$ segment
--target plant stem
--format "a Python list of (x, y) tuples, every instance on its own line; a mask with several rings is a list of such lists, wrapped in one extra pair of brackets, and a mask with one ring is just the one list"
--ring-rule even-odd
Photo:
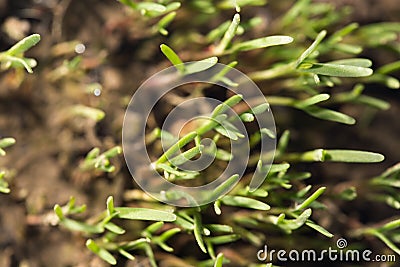
[(193, 140), (199, 134), (196, 132), (191, 132), (189, 133), (183, 137), (176, 143), (167, 150), (155, 163), (156, 165), (162, 163), (163, 163), (168, 160), (171, 156), (181, 148)]

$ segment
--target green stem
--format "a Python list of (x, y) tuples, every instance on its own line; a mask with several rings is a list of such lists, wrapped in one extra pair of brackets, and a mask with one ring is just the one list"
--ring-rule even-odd
[(225, 33), (220, 43), (215, 49), (215, 54), (218, 55), (222, 54), (228, 46), (231, 41), (235, 35), (240, 22), (240, 16), (239, 14), (235, 14), (233, 20), (228, 29)]
[(326, 187), (321, 187), (309, 197), (301, 204), (296, 207), (295, 209), (296, 211), (299, 210), (305, 209), (307, 207), (317, 199), (326, 189)]
[(279, 158), (280, 161), (293, 162), (317, 162), (315, 161), (323, 162), (325, 159), (325, 154), (326, 152), (322, 149), (317, 149), (315, 150), (309, 151), (301, 153), (289, 153), (281, 155)]
[(172, 157), (175, 152), (176, 152), (181, 148), (190, 142), (195, 139), (195, 137), (199, 134), (196, 132), (191, 132), (189, 133), (183, 137), (176, 143), (172, 146), (156, 161), (156, 165), (162, 163), (163, 163), (168, 160), (168, 158)]

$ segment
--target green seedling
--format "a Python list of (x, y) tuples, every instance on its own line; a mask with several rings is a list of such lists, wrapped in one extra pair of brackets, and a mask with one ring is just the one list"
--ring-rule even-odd
[(37, 63), (35, 59), (29, 58), (25, 58), (24, 55), (25, 52), (30, 49), (37, 44), (40, 40), (40, 34), (32, 34), (18, 42), (8, 50), (0, 53), (0, 62), (3, 69), (9, 69), (10, 67), (19, 68), (25, 68), (28, 73), (33, 73), (32, 68), (36, 67)]
[(13, 138), (9, 137), (8, 138), (4, 138), (0, 139), (0, 156), (4, 156), (6, 155), (6, 151), (3, 149), (9, 147), (15, 144), (16, 142), (17, 141)]
[(1, 172), (0, 173), (0, 193), (2, 193), (6, 194), (10, 193), (11, 189), (10, 191), (9, 186), (7, 180), (6, 182), (4, 178), (5, 176), (5, 172), (3, 171)]
[(117, 156), (122, 153), (122, 148), (118, 146), (117, 146), (108, 150), (101, 154), (100, 153), (100, 149), (98, 148), (93, 148), (87, 155), (84, 161), (81, 163), (80, 168), (84, 171), (94, 170), (95, 169), (100, 170), (104, 172), (111, 172), (115, 171), (115, 165), (114, 167), (109, 160)]

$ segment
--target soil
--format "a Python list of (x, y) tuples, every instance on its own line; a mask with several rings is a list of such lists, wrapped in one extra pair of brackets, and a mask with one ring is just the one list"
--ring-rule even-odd
[[(23, 36), (34, 32), (41, 33), (42, 41), (28, 54), (40, 62), (33, 75), (8, 70), (0, 73), (0, 136), (13, 136), (18, 143), (6, 151), (8, 156), (0, 158), (0, 167), (7, 170), (12, 191), (9, 195), (0, 194), (0, 267), (36, 267), (47, 266), (58, 267), (109, 266), (85, 249), (85, 237), (52, 225), (54, 220), (53, 208), (55, 204), (64, 204), (74, 195), (79, 203), (88, 205), (87, 218), (105, 209), (106, 196), (113, 195), (117, 206), (124, 203), (124, 192), (135, 187), (121, 156), (113, 161), (117, 171), (111, 174), (81, 172), (78, 167), (88, 151), (97, 146), (103, 151), (121, 143), (121, 129), (126, 103), (143, 80), (168, 64), (161, 54), (158, 45), (166, 38), (149, 33), (138, 15), (128, 14), (118, 1), (31, 0), (27, 1), (0, 0), (0, 51), (4, 50)], [(330, 124), (318, 127), (319, 122), (297, 111), (280, 111), (292, 127), (292, 150), (298, 150), (329, 146), (377, 151), (387, 156), (383, 163), (373, 165), (315, 164), (304, 166), (313, 173), (313, 183), (332, 185), (331, 195), (343, 184), (357, 184), (361, 180), (379, 174), (386, 168), (398, 162), (400, 155), (400, 145), (398, 141), (400, 104), (400, 98), (397, 92), (372, 86), (367, 89), (368, 94), (380, 97), (390, 102), (392, 106), (390, 110), (376, 114), (367, 109), (356, 109), (349, 107), (344, 111), (364, 122), (352, 127)], [(376, 213), (370, 214), (371, 203), (356, 201), (350, 204), (344, 203), (330, 213), (317, 214), (327, 228), (345, 233), (348, 222), (356, 220), (356, 224), (374, 223), (397, 214), (392, 210), (379, 206)], [(344, 0), (337, 3), (358, 5), (352, 20), (367, 23), (385, 20), (400, 21), (400, 7), (397, 0), (369, 1)], [(65, 75), (56, 71), (66, 57), (70, 59), (75, 56), (74, 45), (55, 47), (57, 43), (78, 40), (87, 46), (81, 63), (84, 70), (73, 70)], [(105, 119), (97, 124), (69, 115), (69, 108), (77, 103), (101, 108), (106, 114)], [(91, 83), (99, 83), (104, 86), (99, 97), (85, 92), (85, 86)], [(118, 266), (147, 266), (147, 260), (139, 256), (135, 262), (121, 261)], [(365, 54), (380, 64), (398, 59), (381, 58), (374, 54)], [(301, 126), (295, 121), (302, 121)]]

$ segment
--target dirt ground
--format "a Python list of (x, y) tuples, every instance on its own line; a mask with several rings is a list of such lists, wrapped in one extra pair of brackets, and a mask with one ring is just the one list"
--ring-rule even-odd
[[(117, 205), (124, 202), (124, 191), (134, 187), (122, 157), (113, 161), (117, 169), (116, 174), (89, 173), (80, 171), (77, 167), (88, 151), (97, 146), (103, 151), (121, 143), (121, 129), (126, 104), (133, 92), (146, 77), (168, 64), (159, 51), (158, 45), (164, 40), (161, 36), (152, 37), (144, 28), (138, 15), (136, 20), (126, 14), (121, 4), (116, 1), (35, 0), (31, 1), (0, 0), (0, 51), (5, 50), (19, 38), (33, 32), (41, 33), (42, 41), (29, 54), (40, 62), (31, 76), (12, 71), (0, 72), (0, 136), (13, 136), (18, 143), (6, 151), (8, 156), (0, 158), (0, 167), (6, 168), (13, 178), (10, 182), (12, 192), (8, 195), (0, 194), (0, 267), (18, 266), (23, 267), (107, 266), (84, 247), (85, 237), (52, 225), (54, 204), (65, 204), (71, 196), (75, 196), (78, 203), (86, 203), (89, 207), (87, 216), (104, 210), (106, 197), (112, 194)], [(314, 183), (332, 185), (332, 192), (344, 184), (357, 184), (360, 180), (379, 174), (386, 168), (398, 162), (400, 157), (399, 132), (400, 98), (398, 92), (372, 86), (366, 89), (369, 94), (383, 98), (393, 104), (391, 109), (372, 116), (369, 110), (348, 108), (345, 112), (361, 119), (359, 124), (353, 127), (337, 125), (318, 127), (318, 121), (295, 111), (284, 111), (288, 121), (300, 120), (304, 123), (292, 128), (292, 148), (305, 149), (312, 147), (324, 147), (328, 142), (332, 147), (361, 148), (382, 153), (387, 157), (383, 163), (364, 166), (347, 164), (308, 165), (314, 176)], [(379, 208), (379, 213), (369, 213), (371, 203), (356, 200), (349, 206), (348, 202), (330, 213), (319, 216), (326, 217), (326, 227), (343, 232), (350, 217), (356, 222), (371, 223), (396, 215), (390, 208)], [(352, 19), (364, 23), (376, 22), (384, 20), (400, 21), (400, 6), (398, 0), (366, 1), (344, 0), (339, 2), (344, 4), (359, 5)], [(71, 47), (54, 47), (57, 43), (78, 40), (87, 46), (81, 63), (84, 70), (72, 70), (65, 74), (59, 67), (65, 58), (72, 58), (76, 55)], [(68, 108), (75, 103), (98, 107), (106, 112), (106, 118), (97, 124), (69, 115)], [(90, 83), (101, 83), (103, 88), (99, 97), (87, 93), (83, 88)], [(399, 59), (388, 59), (365, 51), (366, 56), (381, 64)], [(147, 266), (137, 262), (121, 261), (118, 266)]]

